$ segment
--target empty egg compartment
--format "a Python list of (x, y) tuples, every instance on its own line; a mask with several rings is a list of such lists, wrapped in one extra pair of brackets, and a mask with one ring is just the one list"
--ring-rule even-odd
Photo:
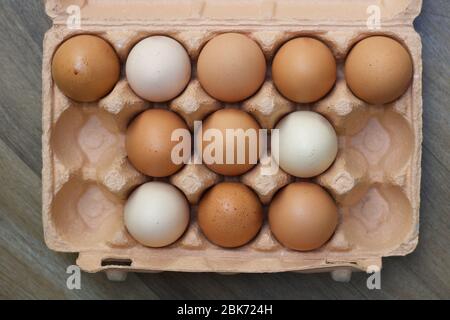
[[(414, 218), (413, 211), (410, 201), (406, 196), (402, 188), (388, 184), (375, 184), (370, 185), (366, 193), (353, 205), (342, 207), (342, 219), (340, 227), (347, 241), (353, 246), (355, 252), (362, 252), (366, 254), (382, 254), (386, 252), (390, 253), (398, 250), (408, 237), (414, 236), (415, 231), (413, 227)], [(410, 248), (402, 248), (409, 249), (415, 245), (414, 242), (405, 246)]]
[(123, 219), (122, 215), (123, 207), (123, 201), (120, 201), (117, 197), (95, 181), (89, 180), (83, 180), (77, 177), (72, 177), (59, 191), (56, 195), (53, 202), (52, 211), (51, 222), (55, 229), (57, 238), (60, 240), (60, 245), (64, 245), (67, 250), (74, 251), (78, 251), (107, 248), (109, 243), (115, 244), (119, 238), (128, 243), (135, 242), (131, 238), (129, 239), (123, 227)]
[[(421, 65), (419, 36), (409, 27), (391, 27), (385, 30), (370, 32), (361, 27), (333, 27), (314, 24), (299, 25), (295, 23), (266, 23), (259, 21), (247, 24), (219, 23), (205, 27), (194, 23), (181, 26), (175, 23), (149, 25), (130, 24), (125, 27), (105, 24), (85, 24), (82, 30), (70, 30), (62, 26), (56, 26), (46, 34), (43, 66), (44, 124), (43, 149), (44, 158), (43, 181), (43, 208), (46, 243), (54, 250), (81, 253), (77, 262), (85, 271), (117, 270), (134, 271), (262, 272), (327, 270), (341, 267), (364, 270), (370, 264), (381, 266), (381, 257), (406, 254), (414, 249), (418, 236), (421, 124)], [(278, 190), (297, 179), (280, 170), (273, 176), (263, 176), (260, 164), (240, 177), (231, 178), (218, 175), (203, 165), (189, 164), (169, 178), (157, 179), (172, 183), (183, 192), (191, 205), (191, 222), (184, 235), (172, 245), (157, 249), (142, 246), (130, 237), (123, 224), (123, 206), (127, 197), (137, 186), (152, 179), (137, 172), (127, 160), (124, 148), (124, 138), (127, 125), (138, 114), (150, 107), (170, 109), (180, 115), (192, 130), (194, 121), (202, 120), (220, 108), (238, 108), (248, 112), (266, 129), (272, 129), (282, 117), (296, 110), (311, 110), (321, 113), (333, 124), (339, 137), (339, 153), (334, 165), (313, 180), (326, 188), (338, 204), (340, 219), (335, 235), (322, 248), (309, 252), (298, 252), (284, 248), (273, 236), (266, 221), (256, 238), (242, 248), (224, 249), (211, 244), (203, 235), (196, 222), (196, 205), (205, 191), (222, 180), (241, 181), (255, 191), (266, 208)], [(128, 85), (124, 72), (113, 91), (97, 103), (85, 104), (75, 103), (66, 98), (52, 82), (50, 68), (52, 55), (60, 43), (75, 34), (96, 34), (111, 43), (124, 65), (129, 52), (136, 43), (150, 35), (166, 35), (179, 41), (189, 53), (193, 68), (191, 80), (184, 91), (173, 100), (162, 104), (152, 104), (136, 96)], [(268, 62), (267, 79), (257, 93), (241, 103), (227, 104), (213, 99), (201, 87), (195, 73), (197, 57), (203, 46), (216, 35), (225, 32), (245, 33), (259, 44)], [(354, 43), (367, 36), (380, 33), (399, 39), (410, 51), (414, 64), (414, 77), (412, 85), (400, 99), (386, 106), (371, 106), (355, 97), (346, 86), (343, 71), (345, 57)], [(300, 36), (311, 36), (326, 43), (336, 58), (338, 65), (338, 80), (328, 96), (312, 104), (297, 104), (280, 95), (271, 80), (270, 67), (273, 56), (284, 42)]]

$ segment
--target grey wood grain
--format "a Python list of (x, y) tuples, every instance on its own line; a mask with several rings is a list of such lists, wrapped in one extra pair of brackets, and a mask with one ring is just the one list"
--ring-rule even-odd
[(316, 274), (310, 275), (287, 273), (225, 276), (214, 274), (163, 273), (159, 274), (131, 274), (125, 283), (108, 282), (103, 274), (82, 274), (82, 289), (71, 291), (66, 288), (66, 267), (74, 262), (76, 256), (72, 254), (59, 254), (48, 250), (44, 243), (41, 219), (41, 183), (40, 179), (41, 163), (41, 60), (43, 35), (51, 24), (44, 12), (41, 1), (11, 0), (0, 0), (0, 7), (0, 257), (0, 298), (7, 299), (105, 299), (164, 299), (168, 298), (183, 299), (211, 298), (314, 299), (346, 299), (450, 298), (450, 182), (450, 108), (448, 96), (450, 85), (450, 3), (446, 0), (425, 0), (422, 14), (416, 21), (415, 26), (422, 36), (424, 67), (423, 85), (424, 105), (424, 126), (422, 192), (420, 241), (417, 250), (409, 256), (385, 259), (382, 275), (382, 290), (369, 291), (365, 285), (367, 275), (360, 273), (355, 275), (349, 284), (337, 283), (331, 280), (328, 274)]

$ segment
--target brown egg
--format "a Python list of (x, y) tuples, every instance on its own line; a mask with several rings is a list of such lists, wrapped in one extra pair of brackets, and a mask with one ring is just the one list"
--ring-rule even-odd
[(203, 88), (208, 94), (217, 99), (226, 102), (237, 102), (246, 99), (257, 91), (264, 81), (266, 70), (266, 63), (264, 55), (257, 43), (245, 35), (236, 33), (226, 33), (215, 37), (207, 43), (199, 55), (197, 67), (198, 78)]
[(254, 238), (261, 228), (263, 221), (263, 213), (262, 206), (257, 196), (246, 186), (240, 183), (230, 182), (224, 182), (215, 186), (204, 195), (199, 204), (197, 217), (199, 226), (207, 238), (215, 244), (224, 247), (230, 248), (242, 246)]
[(111, 45), (100, 37), (89, 35), (80, 35), (71, 38), (66, 41), (59, 47), (54, 55), (52, 63), (52, 72), (53, 78), (57, 86), (65, 95), (74, 100), (80, 102), (93, 102), (98, 100), (107, 95), (114, 87), (118, 81), (120, 76), (120, 64), (119, 59), (115, 51)]
[[(173, 131), (177, 129), (183, 129), (188, 130), (186, 123), (175, 113), (167, 110), (159, 109), (150, 109), (140, 114), (131, 124), (128, 128), (126, 136), (126, 149), (129, 160), (137, 170), (149, 176), (156, 177), (165, 177), (173, 174), (183, 167), (183, 163), (179, 164), (173, 163), (171, 155), (173, 149), (180, 141), (171, 141)], [(186, 155), (182, 154), (183, 158)]]
[(337, 225), (338, 219), (337, 207), (334, 201), (326, 191), (316, 184), (304, 182), (297, 182), (289, 185), (279, 192), (272, 201), (269, 208), (269, 220), (270, 228), (275, 237), (285, 246), (291, 249), (296, 250), (305, 251), (317, 249), (330, 239)]
[(309, 103), (314, 102), (325, 96), (332, 88), (336, 80), (336, 62), (332, 52), (324, 43), (316, 39), (307, 37), (301, 37), (289, 41), (282, 46), (275, 55), (272, 66), (272, 76), (275, 85), (282, 95), (291, 100), (300, 103)]
[[(221, 109), (208, 117), (203, 123), (203, 132), (202, 147), (203, 163), (209, 168), (215, 172), (222, 175), (233, 176), (240, 175), (246, 172), (257, 164), (259, 153), (259, 131), (260, 127), (257, 121), (250, 115), (242, 110), (234, 109)], [(235, 135), (233, 140), (227, 138), (227, 129), (241, 129), (249, 134), (239, 139)], [(208, 132), (213, 132), (209, 129), (215, 130), (220, 136), (216, 141), (216, 137), (208, 139)], [(216, 151), (222, 149), (222, 158)], [(245, 156), (245, 158), (238, 159), (239, 154)], [(227, 156), (232, 160), (227, 162)], [(243, 142), (240, 148), (239, 141)], [(198, 142), (202, 137), (198, 137)]]
[(408, 88), (411, 82), (413, 73), (413, 66), (411, 57), (407, 50), (397, 41), (385, 36), (372, 36), (357, 43), (349, 53), (345, 65), (345, 76), (347, 84), (351, 91), (359, 98), (371, 104), (383, 104), (391, 102), (403, 95)]

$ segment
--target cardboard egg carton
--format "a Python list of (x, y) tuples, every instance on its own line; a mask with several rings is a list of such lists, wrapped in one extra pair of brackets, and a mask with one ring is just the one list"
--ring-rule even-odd
[[(157, 272), (163, 271), (214, 272), (228, 273), (297, 271), (302, 272), (332, 271), (336, 280), (347, 280), (352, 270), (366, 270), (369, 266), (381, 268), (382, 257), (408, 254), (416, 247), (418, 240), (421, 144), (422, 138), (422, 109), (421, 86), (422, 77), (421, 40), (411, 24), (421, 9), (421, 0), (378, 1), (360, 0), (313, 1), (265, 0), (248, 1), (226, 0), (129, 1), (125, 0), (46, 0), (46, 10), (55, 23), (45, 36), (43, 64), (43, 219), (46, 242), (49, 248), (62, 252), (79, 252), (77, 264), (87, 272), (107, 271), (111, 279), (120, 280), (127, 271)], [(136, 171), (128, 161), (124, 146), (126, 127), (135, 116), (148, 108), (166, 108), (174, 111), (184, 118), (189, 126), (220, 108), (240, 108), (252, 114), (264, 128), (272, 128), (284, 115), (296, 110), (313, 110), (326, 116), (334, 126), (339, 137), (339, 151), (336, 161), (326, 172), (313, 179), (331, 193), (338, 205), (340, 220), (334, 236), (320, 249), (308, 252), (296, 252), (283, 247), (270, 233), (267, 221), (255, 239), (241, 248), (225, 249), (215, 246), (203, 236), (196, 223), (196, 204), (207, 189), (222, 180), (239, 180), (257, 192), (266, 209), (275, 193), (281, 188), (296, 179), (280, 170), (275, 176), (263, 176), (260, 164), (241, 177), (221, 177), (202, 165), (189, 164), (176, 174), (164, 180), (173, 184), (184, 192), (192, 207), (191, 222), (185, 234), (174, 245), (157, 249), (141, 246), (129, 235), (123, 224), (123, 207), (128, 195), (141, 184), (152, 179)], [(123, 65), (133, 45), (150, 35), (167, 35), (179, 41), (186, 49), (192, 60), (193, 76), (185, 91), (174, 100), (161, 104), (147, 102), (135, 95), (128, 85), (124, 72), (112, 93), (95, 103), (76, 103), (65, 97), (53, 83), (51, 72), (52, 55), (60, 44), (71, 36), (84, 33), (95, 34), (109, 41), (117, 52)], [(214, 100), (203, 91), (195, 75), (196, 60), (204, 44), (216, 35), (224, 32), (239, 32), (248, 35), (260, 45), (268, 61), (268, 73), (266, 81), (257, 93), (242, 103), (227, 104)], [(347, 88), (343, 73), (344, 58), (355, 43), (371, 34), (383, 34), (397, 39), (409, 49), (414, 63), (414, 78), (408, 90), (399, 100), (384, 106), (372, 106), (356, 98)], [(313, 104), (297, 104), (283, 98), (276, 90), (270, 76), (271, 61), (278, 48), (288, 40), (300, 36), (313, 36), (325, 42), (335, 54), (338, 67), (338, 77), (335, 87), (326, 97)], [(380, 9), (380, 29), (368, 29), (367, 22), (370, 15)], [(77, 21), (77, 13), (81, 14), (80, 29), (69, 29), (65, 23)]]

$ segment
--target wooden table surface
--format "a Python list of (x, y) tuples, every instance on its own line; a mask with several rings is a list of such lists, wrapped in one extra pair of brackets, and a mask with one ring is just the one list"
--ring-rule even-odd
[(82, 274), (82, 290), (68, 290), (66, 286), (66, 267), (74, 263), (76, 254), (60, 254), (49, 251), (43, 241), (41, 214), (41, 65), (43, 34), (52, 26), (44, 11), (41, 1), (17, 0), (0, 0), (0, 6), (0, 186), (0, 298), (7, 299), (23, 298), (28, 299), (101, 299), (105, 298), (120, 299), (190, 299), (204, 298), (217, 299), (249, 298), (272, 299), (316, 299), (320, 298), (345, 299), (450, 298), (450, 104), (448, 99), (450, 90), (450, 0), (425, 0), (422, 14), (416, 21), (415, 26), (422, 36), (424, 68), (423, 82), (424, 116), (424, 134), (422, 168), (421, 220), (419, 245), (415, 252), (405, 257), (397, 257), (385, 259), (381, 278), (382, 290), (367, 290), (366, 285), (367, 274), (355, 273), (350, 283), (335, 283), (328, 274), (296, 274), (292, 273), (240, 275), (230, 276), (211, 274), (164, 273), (160, 274), (130, 274), (125, 283), (114, 283), (107, 280), (104, 274)]

